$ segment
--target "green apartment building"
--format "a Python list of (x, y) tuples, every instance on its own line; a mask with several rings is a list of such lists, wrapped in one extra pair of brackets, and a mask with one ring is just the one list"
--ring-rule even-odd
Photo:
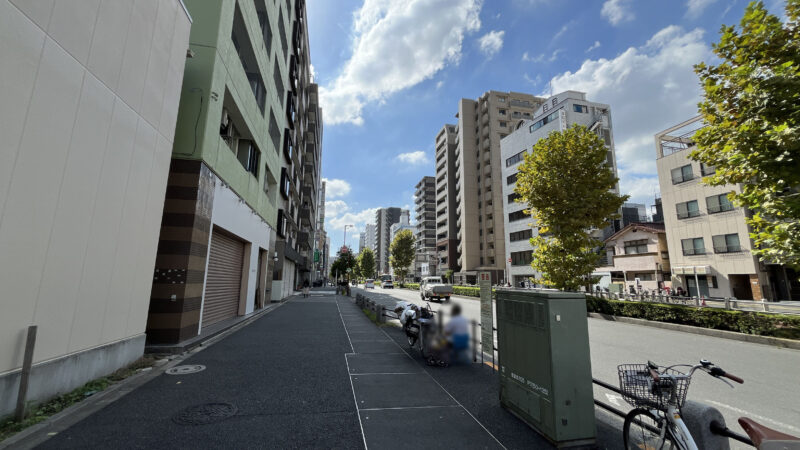
[[(274, 279), (286, 277), (279, 269), (286, 252), (277, 253), (287, 232), (287, 218), (301, 211), (287, 211), (286, 200), (297, 194), (295, 205), (310, 204), (313, 199), (303, 199), (301, 183), (309, 169), (319, 176), (319, 164), (308, 168), (296, 150), (299, 135), (303, 136), (305, 111), (308, 107), (307, 85), (308, 59), (304, 1), (291, 0), (188, 0), (184, 1), (194, 21), (189, 41), (190, 57), (186, 61), (176, 130), (165, 200), (147, 324), (148, 345), (174, 345), (232, 324), (238, 317), (253, 313), (272, 300), (281, 300), (285, 295), (272, 293)], [(290, 254), (300, 260), (301, 254)]]

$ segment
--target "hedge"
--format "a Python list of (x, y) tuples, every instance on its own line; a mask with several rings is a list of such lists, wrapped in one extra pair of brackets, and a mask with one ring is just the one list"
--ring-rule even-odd
[[(453, 294), (455, 295), (471, 297), (480, 297), (480, 287), (465, 286), (453, 285)], [(415, 290), (419, 290), (419, 283), (405, 283), (398, 286), (405, 289)], [(494, 292), (494, 288), (492, 291)]]
[(731, 331), (749, 334), (794, 339), (800, 339), (800, 316), (794, 316), (741, 311), (733, 311), (710, 308), (697, 308), (678, 305), (605, 299), (587, 296), (587, 312), (592, 312), (624, 317), (638, 318), (648, 320), (688, 325), (714, 329)]
[(418, 290), (419, 288), (419, 283), (400, 283), (399, 286), (400, 288), (412, 290)]

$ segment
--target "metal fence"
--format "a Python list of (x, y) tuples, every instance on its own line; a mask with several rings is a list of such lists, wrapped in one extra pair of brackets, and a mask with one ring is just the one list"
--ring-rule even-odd
[(590, 296), (606, 299), (679, 305), (702, 308), (716, 308), (720, 309), (777, 314), (800, 315), (800, 302), (776, 302), (745, 300), (740, 300), (735, 298), (670, 296), (665, 294), (647, 294), (613, 293), (601, 291), (586, 294)]

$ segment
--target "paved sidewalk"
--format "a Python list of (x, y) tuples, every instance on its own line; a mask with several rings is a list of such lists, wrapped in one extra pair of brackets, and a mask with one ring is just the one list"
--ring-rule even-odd
[[(499, 405), (497, 374), (487, 365), (472, 364), (447, 368), (427, 367), (420, 356), (406, 347), (400, 328), (375, 326), (349, 298), (333, 295), (333, 291), (313, 290), (309, 298), (295, 297), (276, 310), (186, 359), (182, 365), (205, 364), (204, 371), (183, 375), (162, 374), (127, 395), (43, 443), (40, 448), (405, 448), (553, 448), (549, 443)], [(620, 431), (612, 426), (598, 422), (601, 448), (615, 448), (602, 442), (614, 442)], [(204, 414), (191, 415), (198, 406)]]

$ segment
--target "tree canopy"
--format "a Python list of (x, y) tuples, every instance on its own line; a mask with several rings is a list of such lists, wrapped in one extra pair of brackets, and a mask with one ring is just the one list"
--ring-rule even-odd
[(395, 236), (390, 246), (390, 263), (395, 272), (400, 278), (400, 280), (404, 280), (414, 259), (415, 251), (415, 240), (411, 230), (400, 230)]
[(712, 47), (721, 62), (717, 65), (698, 64), (694, 67), (703, 87), (703, 97), (699, 109), (706, 126), (698, 130), (694, 137), (697, 145), (689, 157), (716, 169), (715, 173), (704, 178), (704, 182), (711, 185), (742, 184), (741, 192), (734, 192), (729, 196), (733, 202), (752, 211), (752, 216), (746, 218), (755, 246), (752, 252), (765, 261), (784, 264), (800, 270), (800, 132), (800, 30), (797, 25), (800, 14), (800, 0), (786, 0), (787, 23), (768, 13), (762, 2), (752, 2), (748, 6), (738, 28), (731, 26), (722, 26), (720, 41)]
[[(335, 261), (332, 263), (330, 268), (332, 277), (343, 276), (350, 278), (353, 274), (352, 272), (357, 264), (355, 256), (349, 247), (344, 247), (338, 251)], [(351, 272), (347, 272), (349, 268)]]
[(358, 256), (358, 261), (359, 271), (361, 276), (367, 278), (375, 278), (375, 263), (374, 254), (371, 249), (367, 248), (363, 248), (361, 252)]
[(532, 152), (526, 154), (518, 172), (515, 191), (520, 197), (517, 201), (526, 204), (539, 230), (530, 241), (534, 248), (531, 266), (541, 274), (541, 283), (561, 289), (574, 290), (586, 284), (600, 257), (594, 249), (602, 243), (590, 234), (591, 229), (601, 229), (608, 225), (610, 219), (615, 218), (619, 209), (628, 197), (613, 192), (618, 180), (607, 162), (608, 149), (600, 137), (583, 126), (575, 125), (563, 131), (554, 131), (534, 145)]

